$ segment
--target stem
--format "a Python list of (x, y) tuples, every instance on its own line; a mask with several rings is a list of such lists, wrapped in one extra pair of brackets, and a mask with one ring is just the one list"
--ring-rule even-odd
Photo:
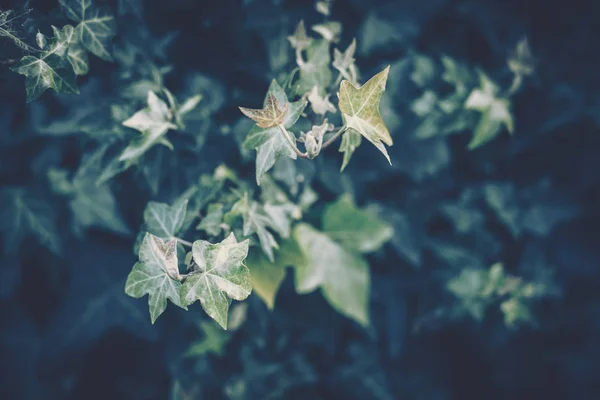
[(329, 139), (322, 145), (321, 150), (325, 149), (326, 148), (336, 141), (339, 136), (346, 131), (347, 127), (348, 126), (344, 125)]
[(281, 132), (286, 138), (289, 144), (290, 144), (297, 156), (305, 159), (309, 159), (309, 157), (307, 153), (302, 153), (298, 148), (294, 142), (290, 135), (286, 129), (281, 123), (279, 126)]
[(171, 238), (175, 240), (183, 245), (191, 248), (194, 245), (190, 242), (176, 237)]

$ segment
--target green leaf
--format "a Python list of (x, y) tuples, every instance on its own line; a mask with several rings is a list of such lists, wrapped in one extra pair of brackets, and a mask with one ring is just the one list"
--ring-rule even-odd
[(54, 214), (49, 205), (33, 196), (24, 189), (5, 189), (0, 192), (0, 232), (2, 232), (3, 246), (4, 250), (11, 253), (17, 251), (26, 237), (35, 237), (38, 242), (56, 254), (60, 251), (60, 238), (55, 225)]
[(334, 59), (332, 64), (334, 68), (338, 70), (343, 77), (348, 80), (355, 85), (357, 84), (357, 79), (358, 73), (354, 57), (356, 49), (356, 41), (354, 38), (353, 40), (346, 50), (342, 54), (338, 49), (334, 49)]
[(196, 229), (203, 230), (208, 234), (212, 236), (218, 236), (222, 229), (221, 225), (223, 221), (223, 204), (219, 203), (213, 203), (208, 206), (207, 214), (202, 218)]
[(342, 26), (340, 22), (334, 21), (329, 21), (324, 23), (312, 26), (312, 31), (319, 33), (323, 38), (329, 42), (338, 42), (342, 31)]
[(340, 171), (344, 170), (348, 164), (354, 151), (359, 147), (362, 141), (362, 137), (359, 132), (354, 129), (347, 129), (343, 135), (340, 145), (339, 151), (344, 153), (342, 165)]
[[(273, 167), (278, 158), (285, 156), (295, 160), (297, 157), (288, 140), (285, 138), (284, 133), (280, 128), (276, 127), (264, 129), (255, 126), (250, 131), (243, 144), (243, 147), (250, 150), (256, 149), (257, 153), (256, 164), (256, 176), (257, 184), (260, 185), (261, 179), (264, 174)], [(287, 129), (291, 128), (298, 120), (307, 105), (307, 100), (301, 100), (289, 103), (287, 96), (279, 84), (273, 79), (268, 91), (267, 98), (271, 96), (275, 98), (278, 104), (289, 104), (282, 121), (283, 126)]]
[(389, 72), (389, 66), (381, 72), (375, 75), (361, 87), (359, 89), (350, 82), (346, 80), (341, 82), (338, 95), (339, 99), (339, 107), (346, 125), (358, 132), (373, 144), (378, 149), (382, 152), (391, 165), (391, 161), (384, 145), (392, 146), (393, 142), (388, 129), (379, 112), (379, 103), (383, 94)]
[(498, 87), (484, 73), (480, 72), (480, 87), (473, 90), (470, 94), (465, 103), (465, 109), (480, 111), (481, 115), (480, 119), (474, 131), (473, 137), (468, 146), (471, 150), (481, 146), (493, 139), (497, 136), (503, 125), (511, 134), (513, 131), (513, 122), (512, 115), (510, 111), (510, 102), (508, 99), (497, 97)]
[(330, 66), (331, 59), (330, 52), (330, 42), (324, 39), (319, 40), (314, 40), (310, 46), (306, 49), (306, 60), (299, 64), (299, 79), (296, 85), (296, 93), (302, 95), (311, 91), (314, 85), (322, 89), (328, 88), (331, 83), (332, 77)]
[(304, 255), (305, 263), (295, 265), (295, 284), (297, 293), (308, 293), (320, 288), (324, 296), (334, 309), (364, 326), (369, 326), (369, 310), (370, 276), (368, 265), (362, 257), (346, 250), (327, 235), (316, 230), (309, 225), (302, 223), (296, 226), (293, 235)]
[(220, 329), (214, 321), (198, 321), (198, 327), (202, 332), (203, 336), (202, 339), (193, 342), (184, 353), (184, 357), (200, 357), (212, 353), (218, 356), (222, 355), (226, 346), (232, 338), (231, 334)]
[(302, 19), (298, 24), (296, 29), (294, 35), (286, 37), (290, 43), (293, 48), (299, 51), (306, 49), (311, 44), (312, 40), (311, 38), (307, 36), (304, 22)]
[(89, 157), (85, 158), (72, 181), (72, 188), (74, 196), (70, 203), (75, 219), (78, 228), (81, 227), (97, 226), (115, 232), (123, 234), (129, 234), (130, 230), (121, 217), (118, 211), (117, 203), (111, 190), (109, 184), (96, 185), (95, 180), (100, 173), (101, 168), (100, 163), (103, 153), (97, 152)]
[(59, 29), (54, 26), (52, 28), (55, 36), (54, 49), (55, 52), (62, 57), (66, 54), (67, 58), (73, 69), (76, 75), (84, 75), (88, 73), (89, 69), (87, 52), (85, 50), (78, 41), (75, 29), (70, 25), (66, 25), (61, 29)]
[(140, 298), (148, 294), (149, 309), (152, 323), (163, 313), (167, 306), (167, 298), (176, 305), (187, 310), (186, 305), (181, 303), (180, 294), (182, 286), (178, 279), (179, 275), (177, 253), (177, 243), (174, 239), (166, 242), (150, 233), (146, 233), (139, 251), (139, 262), (135, 264), (126, 281), (125, 293), (135, 298)]
[(72, 69), (64, 59), (50, 50), (39, 57), (29, 55), (22, 58), (11, 70), (26, 77), (25, 83), (26, 89), (27, 102), (31, 102), (40, 96), (46, 90), (51, 88), (58, 92), (67, 93), (79, 93), (75, 80), (75, 75)]
[(343, 245), (347, 250), (363, 253), (370, 253), (378, 250), (388, 241), (393, 237), (393, 230), (391, 226), (374, 215), (357, 208), (349, 194), (346, 194), (339, 197), (337, 201), (331, 204), (326, 207), (323, 216), (323, 231), (331, 238)]
[(324, 96), (324, 97), (320, 95), (318, 87), (315, 85), (308, 95), (307, 98), (309, 102), (314, 113), (320, 115), (324, 115), (328, 112), (334, 113), (336, 110), (335, 106), (329, 101), (329, 96)]
[(149, 202), (144, 211), (144, 220), (146, 228), (149, 232), (165, 240), (173, 238), (178, 234), (182, 227), (186, 216), (187, 200), (175, 202), (172, 206), (165, 203)]
[(233, 233), (220, 243), (214, 244), (200, 240), (194, 242), (192, 250), (194, 261), (200, 270), (188, 276), (183, 285), (181, 292), (181, 301), (186, 306), (199, 300), (205, 312), (219, 323), (223, 329), (227, 329), (227, 317), (229, 306), (228, 297), (240, 301), (246, 299), (250, 294), (252, 289), (249, 270), (243, 263), (248, 254), (249, 240), (238, 243)]
[(147, 107), (139, 111), (122, 123), (122, 125), (136, 130), (141, 131), (141, 135), (132, 140), (128, 146), (123, 150), (119, 157), (119, 161), (134, 161), (140, 157), (153, 146), (158, 143), (165, 143), (164, 135), (171, 129), (177, 129), (176, 125), (172, 123), (172, 115), (166, 103), (153, 92), (149, 91), (147, 97)]
[(116, 33), (116, 23), (114, 18), (107, 8), (93, 5), (91, 0), (60, 0), (60, 3), (66, 16), (71, 20), (78, 23), (76, 30), (76, 34), (80, 43), (89, 51), (101, 58), (107, 61), (113, 61), (109, 49), (111, 40)]

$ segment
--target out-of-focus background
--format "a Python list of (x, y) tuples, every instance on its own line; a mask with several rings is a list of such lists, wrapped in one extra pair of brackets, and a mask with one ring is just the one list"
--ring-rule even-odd
[[(111, 8), (119, 19), (115, 48), (122, 48), (119, 63), (127, 59), (121, 37), (137, 37), (136, 51), (149, 55), (168, 86), (183, 93), (203, 93), (203, 114), (198, 117), (196, 143), (177, 143), (198, 150), (177, 159), (158, 158), (152, 171), (117, 176), (109, 202), (122, 218), (87, 214), (89, 202), (107, 200), (83, 179), (73, 181), (78, 200), (65, 194), (60, 171), (76, 172), (83, 152), (105, 138), (96, 121), (107, 92), (122, 91), (133, 99), (153, 88), (151, 64), (134, 60), (126, 77), (116, 64), (90, 58), (90, 73), (79, 80), (80, 96), (48, 94), (26, 105), (23, 78), (8, 69), (22, 51), (0, 34), (0, 234), (0, 399), (433, 399), (600, 399), (600, 59), (600, 4), (592, 1), (526, 0), (337, 0), (330, 3), (330, 16), (324, 17), (310, 0), (110, 0), (100, 2)], [(252, 178), (255, 160), (239, 156), (235, 139), (249, 128), (236, 106), (260, 103), (271, 79), (281, 79), (294, 67), (295, 57), (287, 39), (301, 19), (309, 26), (326, 19), (342, 22), (341, 49), (357, 38), (356, 62), (364, 80), (388, 65), (392, 66), (381, 110), (395, 143), (389, 150), (393, 165), (363, 144), (342, 176), (335, 149), (318, 161), (314, 179), (320, 195), (331, 199), (348, 189), (394, 226), (394, 238), (369, 261), (371, 272), (371, 325), (367, 330), (336, 313), (317, 292), (303, 297), (294, 293), (292, 273), (287, 274), (272, 312), (254, 295), (230, 311), (243, 325), (228, 333), (195, 323), (206, 318), (198, 305), (186, 312), (170, 306), (155, 325), (150, 325), (146, 301), (126, 297), (123, 284), (135, 260), (132, 249), (147, 201), (168, 198), (185, 190), (185, 182), (165, 175), (156, 182), (147, 177), (190, 165), (189, 175), (210, 171), (222, 161)], [(502, 111), (475, 115), (463, 105), (484, 76), (498, 88), (494, 94), (511, 102)], [(46, 33), (59, 16), (58, 1), (29, 1), (30, 15)], [(491, 140), (470, 151), (469, 147), (474, 132)], [(0, 1), (0, 9), (19, 8), (21, 1)], [(121, 227), (118, 235), (90, 220)], [(134, 85), (118, 86), (133, 74), (140, 77)], [(195, 354), (181, 357), (195, 343)], [(143, 191), (134, 183), (148, 179)]]

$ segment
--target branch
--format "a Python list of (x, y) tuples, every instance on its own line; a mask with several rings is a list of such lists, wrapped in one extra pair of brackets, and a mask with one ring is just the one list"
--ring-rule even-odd
[(325, 149), (326, 148), (336, 141), (339, 136), (340, 136), (346, 131), (347, 127), (348, 126), (344, 125), (329, 139), (322, 145), (321, 150)]
[(309, 157), (307, 153), (302, 153), (298, 148), (289, 134), (285, 127), (281, 124), (277, 126), (279, 126), (281, 132), (286, 138), (288, 142), (291, 146), (298, 157), (300, 157), (304, 159), (309, 159)]
[(191, 247), (190, 248), (194, 245), (190, 242), (176, 237), (171, 238), (174, 239), (178, 242), (187, 247)]

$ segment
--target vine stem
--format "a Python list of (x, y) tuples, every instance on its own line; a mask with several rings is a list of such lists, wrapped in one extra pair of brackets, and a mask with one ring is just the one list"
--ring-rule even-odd
[(190, 248), (194, 246), (193, 245), (191, 242), (175, 237), (172, 238), (174, 239), (178, 242), (185, 246), (190, 247)]
[(346, 131), (347, 127), (348, 126), (344, 125), (329, 139), (322, 145), (321, 150), (325, 149), (326, 148), (336, 141), (339, 136), (340, 136)]
[(278, 125), (281, 131), (281, 132), (284, 136), (293, 149), (297, 156), (302, 158), (305, 159), (309, 159), (309, 157), (307, 153), (302, 153), (297, 147), (289, 133), (283, 125), (284, 124), (279, 124), (281, 125)]

